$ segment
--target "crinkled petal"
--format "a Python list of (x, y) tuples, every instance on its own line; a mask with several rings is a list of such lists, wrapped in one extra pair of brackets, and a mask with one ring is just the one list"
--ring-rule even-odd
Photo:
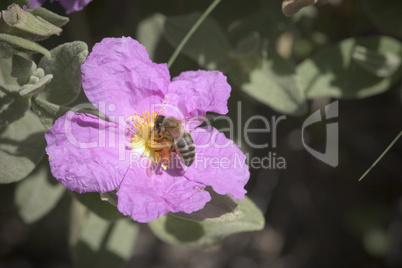
[(165, 172), (150, 174), (146, 168), (140, 166), (135, 168), (130, 169), (123, 181), (117, 193), (118, 199), (118, 209), (125, 215), (129, 215), (135, 220), (139, 222), (148, 222), (156, 219), (160, 216), (166, 215), (169, 212), (177, 212), (182, 211), (186, 213), (190, 213), (198, 210), (204, 207), (211, 198), (209, 194), (204, 188), (202, 184), (188, 180), (184, 177), (177, 174), (174, 176)]
[(42, 6), (47, 0), (30, 0), (30, 4), (32, 9), (38, 6)]
[(196, 158), (194, 162), (186, 171), (183, 175), (188, 179), (208, 186), (212, 186), (213, 190), (219, 194), (231, 194), (236, 199), (243, 199), (246, 192), (244, 187), (248, 180), (250, 175), (248, 167), (245, 161), (246, 157), (242, 151), (235, 145), (233, 141), (226, 138), (224, 134), (213, 128), (209, 131), (205, 128), (198, 128), (191, 133), (196, 145)]
[(169, 86), (168, 93), (167, 103), (174, 107), (178, 107), (182, 114), (182, 115), (169, 110), (165, 113), (171, 113), (172, 116), (179, 117), (183, 117), (205, 116), (207, 111), (223, 114), (228, 113), (227, 102), (230, 95), (231, 87), (227, 82), (227, 78), (220, 71), (209, 71), (199, 70), (197, 71), (189, 71), (181, 73), (178, 77), (175, 77)]
[(73, 12), (82, 10), (85, 6), (91, 2), (93, 0), (59, 0), (61, 5), (65, 9), (67, 14), (69, 14)]
[(66, 188), (80, 193), (87, 192), (105, 192), (113, 190), (117, 188), (127, 172), (129, 166), (128, 151), (126, 148), (126, 141), (125, 132), (117, 124), (104, 121), (92, 115), (78, 114), (71, 112), (67, 112), (64, 116), (58, 119), (45, 135), (48, 144), (46, 150), (49, 157), (50, 166), (53, 176), (63, 184)]
[(140, 113), (146, 110), (150, 110), (153, 104), (162, 104), (170, 82), (170, 76), (166, 64), (156, 64), (151, 61), (145, 47), (140, 44), (135, 40), (128, 37), (121, 38), (107, 38), (96, 44), (93, 49), (88, 58), (81, 67), (83, 78), (82, 82), (84, 91), (90, 101), (103, 113), (112, 121), (118, 122), (118, 117), (127, 117), (133, 115), (135, 111)]

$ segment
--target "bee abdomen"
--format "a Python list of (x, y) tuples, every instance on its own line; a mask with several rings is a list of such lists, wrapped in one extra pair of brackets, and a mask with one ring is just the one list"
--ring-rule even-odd
[(192, 166), (190, 165), (194, 162), (195, 156), (195, 147), (194, 142), (191, 135), (187, 132), (185, 132), (182, 137), (182, 138), (176, 141), (176, 150), (184, 164), (187, 166)]

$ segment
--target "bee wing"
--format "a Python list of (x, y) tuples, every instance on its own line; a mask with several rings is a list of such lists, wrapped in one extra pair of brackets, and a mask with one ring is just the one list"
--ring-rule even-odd
[(203, 115), (195, 116), (187, 118), (179, 119), (181, 123), (185, 123), (191, 121), (205, 121), (213, 119), (216, 116), (212, 115), (208, 114), (209, 115)]
[(171, 135), (174, 139), (178, 138), (181, 134), (182, 136), (181, 129), (179, 128), (166, 128), (166, 129)]
[(189, 131), (199, 126), (205, 122), (210, 120), (214, 118), (214, 115), (198, 115), (200, 116), (188, 117), (190, 118), (179, 119), (185, 129)]

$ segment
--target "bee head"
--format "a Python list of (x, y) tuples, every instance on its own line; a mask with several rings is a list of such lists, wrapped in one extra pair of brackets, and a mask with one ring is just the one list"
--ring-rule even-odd
[(160, 132), (163, 121), (165, 118), (166, 117), (162, 115), (158, 115), (155, 120), (155, 128), (158, 130), (158, 134)]

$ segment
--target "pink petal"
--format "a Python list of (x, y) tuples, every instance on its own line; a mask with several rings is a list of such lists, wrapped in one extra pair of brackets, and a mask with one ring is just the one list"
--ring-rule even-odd
[(161, 104), (165, 96), (170, 80), (170, 76), (166, 64), (156, 64), (151, 61), (145, 48), (135, 40), (128, 37), (121, 38), (107, 38), (95, 45), (88, 58), (81, 67), (83, 74), (83, 89), (89, 100), (103, 113), (112, 121), (118, 122), (118, 117), (125, 118), (134, 114), (135, 111), (141, 113), (146, 110), (150, 110), (152, 104)]
[(196, 145), (196, 158), (193, 164), (185, 171), (184, 176), (190, 180), (203, 184), (207, 186), (212, 186), (213, 190), (219, 194), (231, 194), (236, 199), (243, 199), (246, 192), (244, 187), (248, 180), (250, 175), (247, 164), (245, 163), (246, 157), (242, 151), (235, 145), (233, 141), (226, 138), (224, 134), (213, 128), (210, 132), (205, 128), (198, 128), (191, 133)]
[(60, 3), (66, 11), (67, 14), (69, 14), (73, 12), (82, 10), (85, 6), (91, 2), (93, 0), (59, 0), (60, 2)]
[(30, 4), (32, 9), (38, 6), (42, 6), (47, 0), (30, 0)]
[[(181, 73), (178, 77), (175, 77), (169, 87), (167, 95), (168, 96), (167, 103), (180, 109), (182, 114), (187, 117), (199, 116), (200, 115), (204, 116), (207, 111), (223, 114), (228, 113), (227, 102), (230, 95), (231, 87), (227, 82), (227, 78), (220, 71), (207, 71), (199, 70), (197, 71), (189, 71)], [(172, 114), (173, 116), (181, 117), (183, 116), (177, 115)]]
[(132, 168), (127, 174), (122, 183), (117, 193), (118, 199), (118, 209), (125, 215), (130, 215), (135, 221), (142, 222), (146, 222), (157, 219), (160, 216), (166, 215), (169, 212), (177, 212), (182, 211), (186, 213), (190, 213), (198, 210), (204, 207), (207, 202), (211, 199), (209, 193), (203, 190), (203, 185), (189, 180), (181, 176), (177, 175), (173, 176), (165, 172), (159, 172), (151, 175), (144, 167)]
[(104, 192), (113, 190), (118, 187), (129, 166), (128, 152), (126, 148), (126, 141), (125, 132), (117, 124), (106, 122), (92, 115), (78, 114), (71, 112), (67, 112), (63, 117), (59, 118), (45, 135), (48, 145), (46, 149), (49, 156), (50, 165), (53, 176), (61, 182), (66, 188), (80, 193), (87, 192)]

